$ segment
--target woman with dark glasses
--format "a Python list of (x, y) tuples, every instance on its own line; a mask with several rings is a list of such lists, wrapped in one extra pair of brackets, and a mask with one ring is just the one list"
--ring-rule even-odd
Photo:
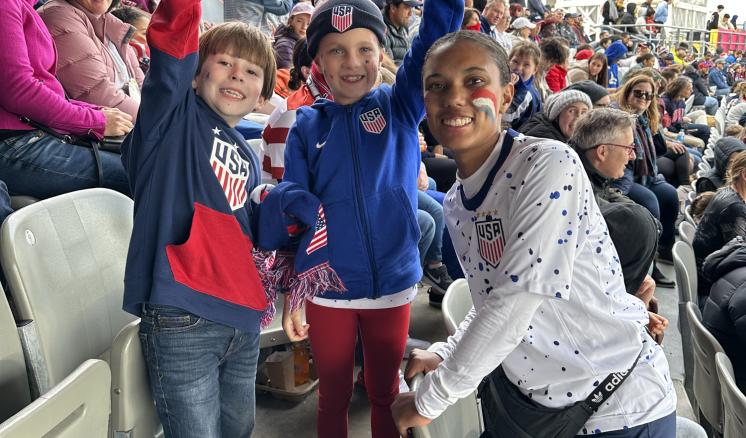
[[(657, 101), (656, 86), (652, 78), (645, 75), (638, 75), (627, 81), (614, 96), (615, 104), (620, 109), (637, 116), (634, 132), (635, 159), (630, 161), (622, 177), (613, 184), (635, 202), (647, 208), (662, 224), (662, 232), (659, 239), (658, 257), (664, 261), (672, 261), (671, 251), (674, 241), (674, 229), (679, 206), (676, 189), (668, 183), (658, 170), (659, 156), (667, 155), (666, 143), (659, 131), (660, 116), (656, 102)], [(655, 268), (652, 276), (660, 287), (670, 287), (674, 284)], [(682, 148), (685, 156), (687, 152)]]

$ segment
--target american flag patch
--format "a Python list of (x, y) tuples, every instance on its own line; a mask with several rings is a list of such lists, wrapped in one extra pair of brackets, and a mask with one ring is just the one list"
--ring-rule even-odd
[(345, 32), (352, 25), (353, 13), (353, 7), (349, 5), (338, 5), (333, 8), (332, 11), (331, 25), (339, 32)]
[(386, 121), (379, 107), (374, 109), (362, 114), (360, 117), (361, 122), (365, 131), (376, 134), (380, 134), (386, 126)]
[(502, 224), (500, 219), (493, 219), (488, 217), (488, 220), (477, 221), (476, 225), (479, 247), (478, 251), (481, 257), (492, 267), (497, 268), (502, 256), (505, 244), (503, 232)]
[(309, 255), (315, 251), (327, 245), (327, 230), (325, 217), (323, 208), (320, 204), (318, 212), (316, 223), (313, 236), (305, 252)]
[(210, 164), (232, 210), (236, 210), (244, 206), (247, 199), (246, 185), (248, 178), (250, 165), (248, 161), (243, 159), (238, 150), (237, 146), (219, 139), (215, 136), (210, 160)]

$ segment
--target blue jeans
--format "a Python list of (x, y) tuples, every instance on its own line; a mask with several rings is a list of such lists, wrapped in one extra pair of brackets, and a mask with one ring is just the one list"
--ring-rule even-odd
[(119, 154), (101, 151), (100, 154), (104, 180), (99, 182), (96, 163), (92, 149), (81, 146), (67, 144), (41, 131), (33, 130), (23, 135), (0, 141), (0, 180), (7, 182), (10, 195), (26, 195), (42, 199), (82, 189), (98, 187), (106, 187), (128, 195), (130, 194), (128, 180)]
[(706, 113), (708, 115), (715, 115), (717, 111), (719, 104), (718, 100), (715, 98), (710, 96), (706, 96), (704, 104)]
[(674, 412), (666, 416), (657, 420), (641, 425), (626, 429), (600, 433), (589, 435), (578, 435), (577, 437), (584, 437), (621, 438), (676, 438), (676, 414)]
[(173, 307), (147, 304), (143, 306), (142, 318), (140, 326), (140, 339), (148, 370), (151, 389), (166, 437), (189, 438), (249, 437), (253, 429), (255, 413), (255, 381), (259, 349), (259, 334), (242, 332), (233, 328), (207, 320)]
[(431, 215), (422, 210), (418, 209), (417, 212), (417, 219), (421, 235), (418, 244), (418, 248), (420, 256), (420, 262), (422, 266), (424, 263), (426, 254), (433, 241), (435, 233), (435, 222)]
[(715, 98), (716, 98), (720, 96), (727, 96), (729, 93), (730, 95), (731, 89), (729, 88), (717, 88), (715, 92)]
[(659, 175), (659, 178), (646, 186), (637, 183), (633, 183), (630, 188), (628, 194), (629, 198), (649, 210), (662, 224), (662, 231), (659, 241), (660, 248), (671, 248), (674, 242), (675, 236), (675, 223), (678, 215), (679, 205), (678, 195), (676, 190), (673, 186), (669, 184)]
[(432, 217), (434, 224), (433, 236), (431, 244), (427, 248), (424, 255), (424, 261), (429, 262), (442, 262), (443, 231), (445, 226), (443, 207), (439, 202), (427, 193), (422, 191), (418, 191), (418, 209), (426, 212)]

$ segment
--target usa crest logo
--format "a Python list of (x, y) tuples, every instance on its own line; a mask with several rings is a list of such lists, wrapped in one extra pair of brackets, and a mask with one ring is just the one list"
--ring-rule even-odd
[(386, 121), (380, 108), (376, 108), (365, 113), (360, 116), (360, 120), (365, 131), (375, 134), (380, 134), (386, 126)]
[(313, 236), (305, 252), (309, 255), (322, 247), (326, 246), (327, 242), (327, 230), (325, 217), (322, 205), (320, 205), (318, 210), (316, 223)]
[(331, 25), (340, 33), (344, 32), (352, 26), (353, 12), (354, 10), (352, 6), (348, 5), (338, 5), (333, 8), (332, 11)]
[(238, 150), (237, 146), (219, 139), (215, 136), (210, 160), (210, 164), (232, 210), (236, 210), (244, 206), (247, 198), (246, 185), (249, 175), (249, 162), (243, 159)]
[(488, 217), (488, 219), (476, 222), (476, 227), (479, 247), (478, 251), (481, 257), (493, 268), (497, 268), (502, 256), (505, 244), (502, 224), (500, 219), (493, 219)]

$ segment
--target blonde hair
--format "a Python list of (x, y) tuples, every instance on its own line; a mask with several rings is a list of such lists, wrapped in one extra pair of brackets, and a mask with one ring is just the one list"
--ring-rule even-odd
[(197, 70), (195, 76), (199, 74), (206, 59), (211, 55), (223, 53), (252, 62), (262, 68), (264, 77), (261, 95), (264, 99), (270, 99), (274, 91), (276, 72), (276, 63), (273, 49), (268, 37), (257, 28), (241, 22), (234, 21), (220, 24), (213, 27), (200, 36), (199, 43), (199, 58)]

